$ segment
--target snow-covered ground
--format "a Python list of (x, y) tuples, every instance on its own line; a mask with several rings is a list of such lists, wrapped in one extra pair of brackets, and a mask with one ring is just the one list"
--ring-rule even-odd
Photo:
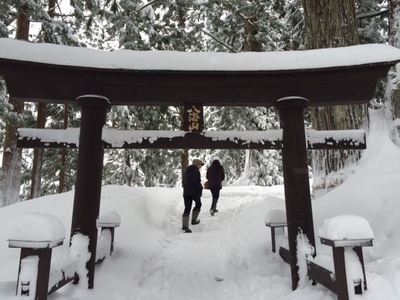
[[(83, 281), (78, 286), (70, 284), (50, 296), (49, 300), (81, 300), (85, 299), (107, 300), (202, 299), (333, 300), (337, 296), (320, 285), (313, 286), (308, 281), (295, 291), (291, 291), (290, 272), (289, 268), (276, 253), (272, 253), (269, 228), (264, 226), (264, 218), (269, 210), (284, 208), (283, 186), (266, 187), (244, 186), (229, 186), (222, 189), (218, 212), (213, 218), (207, 213), (212, 200), (209, 191), (205, 191), (203, 197), (203, 209), (200, 215), (201, 223), (191, 227), (193, 234), (181, 233), (181, 217), (183, 209), (182, 192), (180, 188), (132, 188), (124, 186), (104, 186), (102, 194), (101, 212), (116, 210), (121, 215), (121, 227), (116, 228), (115, 253), (96, 266), (95, 285), (94, 290), (87, 290)], [(368, 290), (363, 296), (354, 296), (354, 299), (377, 300), (400, 300), (400, 150), (392, 144), (384, 130), (384, 124), (374, 111), (372, 128), (368, 136), (368, 147), (353, 174), (343, 185), (321, 198), (313, 201), (314, 223), (316, 235), (322, 227), (325, 219), (344, 214), (361, 216), (369, 222), (375, 238), (373, 247), (364, 248), (368, 286)], [(65, 236), (69, 236), (73, 195), (73, 191), (63, 194), (44, 197), (5, 207), (0, 209), (0, 300), (18, 299), (14, 296), (18, 268), (19, 250), (8, 248), (8, 240), (11, 231), (10, 226), (17, 217), (27, 212), (38, 212), (57, 216), (67, 229)], [(318, 254), (330, 254), (330, 247), (317, 244)], [(53, 255), (56, 259), (61, 251), (66, 251), (68, 241), (64, 245), (54, 249)], [(284, 239), (279, 235), (278, 244)]]

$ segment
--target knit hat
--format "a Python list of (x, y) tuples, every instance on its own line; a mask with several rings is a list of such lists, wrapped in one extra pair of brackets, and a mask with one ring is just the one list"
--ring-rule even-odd
[(202, 165), (203, 167), (204, 163), (199, 159), (193, 159), (192, 164), (195, 165)]

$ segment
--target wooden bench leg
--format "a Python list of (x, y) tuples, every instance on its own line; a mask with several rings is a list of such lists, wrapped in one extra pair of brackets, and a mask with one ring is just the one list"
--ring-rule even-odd
[(353, 250), (357, 255), (360, 261), (362, 267), (363, 275), (363, 280), (364, 290), (367, 290), (367, 284), (365, 270), (364, 261), (363, 256), (362, 247), (357, 246), (353, 248)]
[[(20, 281), (21, 263), (22, 260), (30, 256), (38, 256), (39, 260), (38, 263), (37, 278), (36, 287), (36, 291), (35, 300), (43, 300), (47, 299), (48, 291), (48, 287), (50, 271), (50, 267), (52, 250), (51, 248), (40, 249), (22, 248), (21, 247), (20, 263), (18, 275), (18, 282)], [(21, 288), (17, 283), (17, 296), (18, 294), (18, 289)]]
[(333, 250), (333, 256), (335, 273), (336, 281), (336, 293), (338, 297), (338, 300), (348, 300), (349, 298), (348, 290), (347, 285), (347, 280), (345, 264), (344, 249), (343, 247), (335, 247), (331, 250)]
[(271, 227), (271, 234), (272, 248), (272, 252), (274, 252), (275, 254), (276, 250), (275, 234), (275, 227)]
[(113, 226), (111, 229), (110, 227), (111, 235), (111, 240), (110, 251), (110, 255), (112, 255), (112, 253), (114, 250), (114, 243), (115, 229)]
[(284, 226), (270, 226), (271, 232), (271, 236), (272, 252), (274, 252), (275, 254), (276, 250), (276, 229), (278, 228), (282, 228), (284, 232)]

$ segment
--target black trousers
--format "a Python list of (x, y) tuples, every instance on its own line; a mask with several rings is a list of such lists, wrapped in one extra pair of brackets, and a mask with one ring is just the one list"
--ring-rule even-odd
[(193, 200), (195, 203), (194, 211), (195, 210), (201, 211), (200, 210), (202, 205), (201, 201), (201, 197), (197, 196), (184, 196), (184, 203), (185, 207), (183, 215), (189, 215), (191, 211)]
[(210, 190), (212, 194), (212, 198), (216, 200), (218, 200), (220, 195), (220, 188), (218, 187), (214, 187), (210, 188)]

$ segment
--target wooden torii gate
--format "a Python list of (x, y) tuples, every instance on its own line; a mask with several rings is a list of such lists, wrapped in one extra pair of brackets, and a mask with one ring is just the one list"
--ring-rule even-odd
[[(315, 247), (315, 243), (308, 172), (306, 139), (303, 111), (308, 106), (317, 106), (365, 103), (372, 99), (377, 79), (385, 77), (390, 67), (400, 60), (400, 50), (386, 45), (372, 45), (296, 52), (223, 54), (219, 53), (196, 53), (116, 51), (109, 53), (87, 49), (41, 44), (33, 44), (7, 39), (0, 39), (0, 73), (5, 79), (10, 96), (18, 101), (33, 101), (47, 103), (77, 104), (82, 112), (79, 145), (78, 165), (71, 234), (80, 233), (89, 236), (89, 251), (93, 254), (87, 264), (89, 281), (87, 286), (93, 289), (97, 231), (96, 224), (99, 213), (103, 156), (102, 132), (107, 112), (112, 105), (148, 105), (179, 106), (197, 104), (219, 106), (274, 106), (278, 109), (282, 130), (282, 149), (289, 248), (291, 259), (292, 289), (296, 289), (299, 281), (297, 262), (297, 237), (300, 232), (306, 235), (311, 245)], [(202, 148), (197, 141), (211, 142), (206, 134), (188, 133), (175, 139), (167, 137), (158, 139), (155, 144), (168, 148)], [(245, 148), (251, 147), (247, 140), (237, 142)], [(262, 140), (254, 148), (265, 148)], [(146, 148), (144, 143), (135, 147)]]
[[(21, 148), (79, 148), (79, 152), (87, 151), (93, 154), (104, 149), (252, 149), (274, 149), (282, 151), (286, 206), (288, 224), (296, 224), (296, 226), (289, 226), (289, 249), (296, 249), (296, 240), (290, 238), (297, 235), (300, 229), (309, 236), (309, 242), (315, 248), (315, 244), (309, 184), (307, 156), (305, 149), (311, 150), (332, 149), (346, 149), (361, 150), (366, 148), (365, 130), (359, 130), (317, 131), (304, 129), (303, 109), (308, 106), (308, 100), (300, 97), (290, 97), (277, 101), (276, 108), (279, 110), (282, 130), (233, 132), (203, 131), (203, 118), (201, 117), (192, 123), (184, 122), (183, 131), (157, 131), (156, 136), (154, 131), (119, 130), (102, 128), (94, 134), (94, 128), (86, 129), (90, 123), (100, 129), (100, 122), (97, 126), (95, 120), (105, 123), (104, 118), (92, 112), (88, 115), (95, 119), (88, 120), (87, 126), (83, 125), (79, 130), (73, 129), (73, 134), (68, 129), (37, 129), (23, 128), (18, 130), (18, 139), (17, 146)], [(88, 193), (82, 194), (75, 193), (74, 210), (71, 232), (71, 236), (77, 232), (86, 232), (93, 240), (97, 235), (90, 226), (93, 222), (94, 215), (89, 218), (89, 208), (93, 212), (98, 211), (98, 207), (89, 202), (83, 200), (90, 196)], [(100, 180), (96, 177), (93, 183), (85, 180), (78, 185), (79, 178), (86, 178), (95, 172), (99, 177), (102, 171), (92, 168), (99, 165), (103, 160), (102, 155), (95, 155), (98, 159), (78, 168), (76, 190), (83, 190), (80, 185), (89, 183), (91, 187), (95, 187), (94, 183)], [(189, 112), (194, 107), (199, 112), (203, 113), (203, 106), (199, 104), (187, 104), (185, 110), (184, 121), (193, 119)], [(299, 281), (297, 264), (291, 264), (293, 289), (297, 287)], [(289, 261), (297, 261), (297, 252), (291, 251)], [(90, 100), (99, 100), (105, 98), (91, 95)], [(78, 97), (78, 105), (86, 97)], [(76, 230), (77, 226), (91, 229), (81, 230)], [(290, 102), (289, 108), (294, 109), (290, 111), (286, 106)], [(80, 143), (71, 141), (71, 134), (74, 140)], [(84, 139), (78, 136), (85, 135)]]

